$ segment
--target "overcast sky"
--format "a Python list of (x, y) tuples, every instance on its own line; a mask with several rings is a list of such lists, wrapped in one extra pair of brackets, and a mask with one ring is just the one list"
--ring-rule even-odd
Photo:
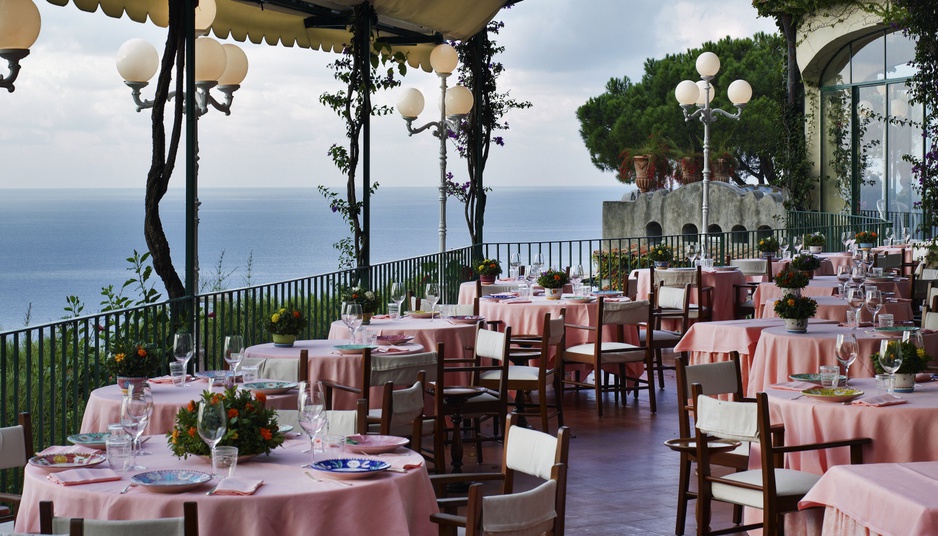
[[(759, 18), (748, 0), (525, 0), (497, 17), (507, 24), (497, 41), (508, 48), (501, 58), (507, 69), (499, 84), (516, 98), (530, 100), (535, 107), (511, 113), (505, 148), (492, 148), (485, 179), (490, 186), (583, 185), (611, 185), (615, 178), (594, 168), (579, 136), (575, 110), (589, 98), (601, 94), (610, 77), (641, 78), (644, 59), (682, 51), (726, 36), (747, 37), (759, 31), (775, 32), (773, 21)], [(117, 50), (128, 38), (143, 37), (162, 51), (165, 29), (78, 10), (72, 5), (60, 7), (36, 0), (42, 15), (42, 33), (23, 62), (15, 93), (0, 92), (0, 188), (143, 187), (150, 159), (150, 112), (136, 113), (130, 94), (113, 65)], [(200, 119), (200, 183), (202, 187), (308, 186), (340, 184), (344, 181), (327, 156), (328, 147), (342, 138), (344, 130), (338, 118), (317, 101), (321, 93), (338, 88), (326, 66), (333, 56), (324, 52), (240, 43), (250, 60), (249, 74), (236, 94), (230, 117), (213, 110)], [(438, 145), (428, 132), (408, 138), (402, 119), (397, 114), (374, 120), (372, 174), (382, 186), (433, 186), (439, 182)], [(433, 74), (411, 69), (403, 86), (421, 88), (429, 103), (437, 101), (438, 80)], [(465, 179), (465, 165), (450, 153), (451, 168), (459, 179)], [(184, 185), (184, 169), (181, 154), (171, 188)], [(375, 100), (393, 106), (398, 94), (393, 91)], [(142, 90), (146, 98), (153, 98), (153, 85)], [(416, 124), (430, 120), (426, 110)]]

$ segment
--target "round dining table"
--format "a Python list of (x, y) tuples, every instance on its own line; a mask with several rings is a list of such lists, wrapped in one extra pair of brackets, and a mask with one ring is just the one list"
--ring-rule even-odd
[[(166, 434), (173, 428), (178, 410), (192, 400), (199, 400), (203, 392), (209, 389), (209, 383), (203, 379), (194, 379), (189, 386), (177, 387), (171, 383), (150, 383), (153, 400), (153, 408), (145, 434)], [(115, 383), (93, 390), (90, 395), (86, 405), (80, 430), (82, 433), (107, 432), (109, 424), (120, 422), (120, 410), (123, 394)], [(268, 395), (267, 406), (274, 409), (296, 409), (296, 390), (280, 395)], [(222, 387), (216, 383), (214, 392), (222, 392)]]
[[(372, 318), (369, 324), (361, 326), (362, 328), (374, 332), (378, 335), (410, 335), (414, 337), (412, 342), (419, 344), (428, 351), (436, 351), (438, 342), (443, 342), (446, 349), (447, 355), (453, 355), (465, 348), (474, 346), (477, 324), (453, 323), (438, 317), (433, 319), (405, 316), (401, 318)], [(349, 328), (341, 321), (334, 321), (331, 325), (328, 338), (333, 344), (344, 344), (348, 342), (349, 336)]]
[[(712, 288), (712, 320), (731, 320), (735, 318), (735, 305), (739, 291), (736, 286), (745, 286), (747, 282), (746, 277), (737, 269), (716, 268), (718, 269), (705, 269), (700, 272), (703, 286)], [(637, 269), (632, 272), (633, 276), (637, 278), (637, 299), (647, 299), (651, 289), (650, 273), (649, 269)], [(696, 292), (691, 292), (691, 302), (696, 304)]]
[[(438, 511), (434, 494), (423, 459), (419, 454), (404, 448), (379, 457), (403, 472), (383, 472), (365, 479), (336, 481), (329, 478), (328, 473), (301, 467), (311, 461), (310, 454), (301, 452), (308, 446), (308, 438), (289, 439), (269, 455), (262, 455), (238, 463), (235, 476), (240, 479), (262, 480), (263, 484), (250, 496), (205, 494), (220, 481), (216, 478), (192, 490), (179, 493), (154, 493), (140, 486), (132, 487), (124, 494), (118, 493), (130, 483), (131, 473), (123, 473), (121, 480), (65, 486), (51, 482), (43, 469), (26, 466), (21, 504), (18, 510), (15, 525), (16, 533), (39, 533), (39, 501), (54, 501), (55, 516), (113, 520), (181, 517), (183, 502), (192, 501), (198, 504), (200, 534), (210, 535), (379, 534), (435, 535), (438, 530), (428, 517)], [(185, 469), (211, 473), (211, 464), (198, 457), (178, 459), (171, 454), (162, 437), (155, 437), (147, 444), (155, 453), (137, 460), (151, 470)], [(306, 471), (316, 477), (318, 481), (306, 476)], [(404, 471), (412, 464), (421, 466)]]
[[(827, 296), (812, 296), (818, 305), (815, 317), (842, 322), (846, 321), (847, 310), (851, 308), (847, 301), (841, 297)], [(910, 321), (914, 318), (910, 300), (898, 299), (900, 300), (887, 300), (878, 314), (886, 313), (892, 314), (896, 323)], [(761, 303), (761, 318), (774, 318), (778, 316), (774, 309), (776, 298), (769, 298)], [(865, 306), (860, 309), (861, 322), (872, 322), (872, 315)]]

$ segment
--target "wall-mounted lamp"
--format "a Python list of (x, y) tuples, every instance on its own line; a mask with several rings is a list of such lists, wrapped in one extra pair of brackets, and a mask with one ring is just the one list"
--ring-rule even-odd
[(10, 92), (15, 91), (14, 82), (20, 70), (19, 61), (29, 54), (29, 48), (34, 44), (40, 32), (41, 24), (40, 12), (32, 0), (0, 0), (0, 58), (7, 60), (9, 73), (5, 75), (0, 75), (0, 88), (5, 88)]

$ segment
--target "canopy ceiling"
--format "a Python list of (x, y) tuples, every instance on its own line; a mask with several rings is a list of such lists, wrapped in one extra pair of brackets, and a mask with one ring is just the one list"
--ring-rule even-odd
[[(216, 0), (217, 13), (210, 31), (219, 38), (287, 46), (295, 46), (339, 53), (350, 39), (343, 20), (361, 0)], [(387, 38), (397, 48), (406, 46), (408, 61), (412, 66), (429, 70), (429, 53), (436, 41), (442, 39), (465, 40), (481, 30), (505, 4), (513, 4), (515, 0), (369, 0), (379, 17), (378, 26), (379, 36)], [(116, 18), (126, 17), (144, 24), (148, 20), (164, 28), (168, 22), (168, 4), (166, 0), (71, 0), (82, 11), (95, 12), (99, 7), (106, 15)], [(70, 0), (48, 0), (52, 5), (66, 6)]]

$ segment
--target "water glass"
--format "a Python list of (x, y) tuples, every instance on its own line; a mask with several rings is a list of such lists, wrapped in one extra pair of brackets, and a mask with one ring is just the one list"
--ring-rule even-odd
[(242, 376), (242, 380), (244, 384), (255, 382), (259, 379), (259, 370), (257, 365), (247, 365), (241, 367)]
[(822, 365), (819, 370), (820, 374), (819, 375), (822, 388), (837, 388), (839, 381), (840, 370), (838, 366), (830, 365)]
[(106, 442), (106, 449), (108, 461), (112, 469), (116, 472), (123, 472), (131, 469), (134, 464), (132, 453), (132, 439), (130, 435), (123, 433), (119, 435), (112, 434), (107, 437)]
[(221, 478), (234, 476), (238, 459), (238, 448), (233, 446), (216, 446), (212, 452), (212, 459), (213, 473)]
[(186, 380), (186, 369), (184, 364), (180, 362), (174, 362), (169, 364), (169, 369), (173, 385), (176, 387), (184, 387)]
[(857, 311), (852, 309), (846, 309), (846, 321), (845, 323), (847, 327), (853, 327), (858, 330), (857, 321)]
[(877, 374), (875, 378), (877, 393), (880, 394), (886, 394), (892, 390), (892, 377), (888, 374)]
[(363, 329), (359, 330), (360, 344), (367, 346), (377, 346), (377, 332), (373, 330), (367, 330)]
[(878, 316), (878, 327), (894, 327), (894, 315), (889, 313), (883, 313)]
[(389, 303), (387, 306), (388, 316), (391, 318), (398, 318), (400, 311), (400, 303)]
[(332, 434), (323, 436), (322, 443), (323, 454), (325, 459), (341, 458), (344, 457), (346, 450), (346, 436), (342, 435), (335, 435)]

